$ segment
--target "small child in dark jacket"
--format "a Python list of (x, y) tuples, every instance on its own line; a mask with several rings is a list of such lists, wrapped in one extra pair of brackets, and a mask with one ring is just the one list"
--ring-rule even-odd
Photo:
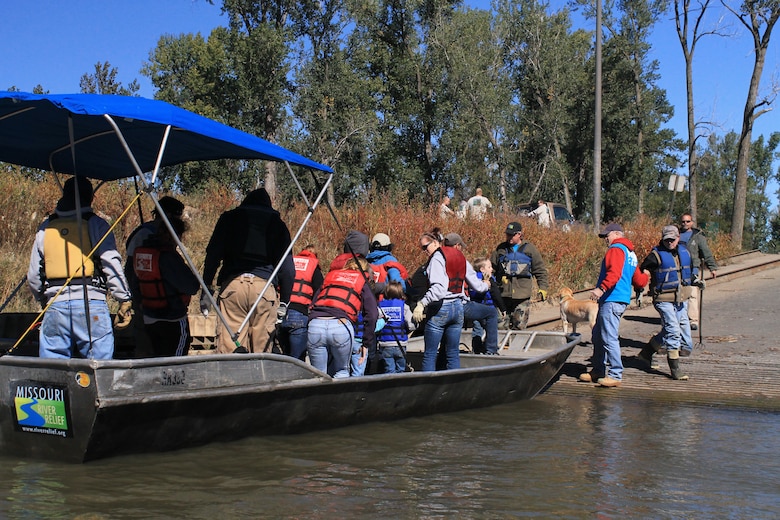
[(379, 306), (386, 318), (386, 323), (377, 336), (378, 347), (380, 351), (380, 356), (384, 366), (384, 373), (404, 373), (407, 367), (406, 358), (406, 348), (409, 334), (417, 328), (412, 319), (412, 313), (405, 301), (404, 289), (400, 282), (389, 282), (384, 292), (384, 298), (379, 302)]
[[(506, 307), (501, 296), (501, 289), (493, 273), (493, 269), (492, 264), (489, 258), (479, 258), (474, 260), (473, 266), (479, 279), (489, 281), (490, 287), (490, 291), (483, 293), (477, 293), (469, 288), (469, 295), (472, 301), (492, 306), (496, 308), (499, 315), (499, 327), (506, 316)], [(483, 339), (484, 337), (484, 330), (483, 325), (479, 322), (475, 321), (473, 325), (472, 334), (472, 351), (475, 353), (484, 353)]]

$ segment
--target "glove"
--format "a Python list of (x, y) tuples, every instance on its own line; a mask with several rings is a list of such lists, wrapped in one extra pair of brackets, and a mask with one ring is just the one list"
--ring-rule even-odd
[(704, 289), (706, 286), (705, 280), (702, 278), (696, 277), (698, 278), (695, 278), (692, 285), (699, 287), (700, 289)]
[(132, 301), (121, 302), (117, 312), (115, 316), (113, 324), (115, 328), (120, 330), (124, 329), (129, 326), (132, 320), (133, 311), (132, 310)]
[(284, 319), (286, 316), (288, 308), (288, 303), (283, 302), (279, 302), (281, 303), (277, 309), (277, 323), (281, 323)]
[(418, 302), (413, 312), (413, 320), (418, 323), (421, 323), (424, 319), (424, 308), (423, 304)]
[(547, 290), (541, 289), (539, 289), (539, 298), (541, 301), (545, 301), (547, 297)]
[[(208, 296), (207, 291), (202, 291), (200, 299), (200, 308), (201, 312), (204, 317), (208, 317), (211, 307), (211, 302)], [(209, 287), (208, 291), (213, 297), (214, 292), (213, 288)]]

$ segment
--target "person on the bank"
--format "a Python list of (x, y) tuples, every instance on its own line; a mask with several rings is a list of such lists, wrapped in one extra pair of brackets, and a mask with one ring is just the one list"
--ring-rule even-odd
[[(163, 224), (139, 246), (134, 249), (133, 259), (134, 273), (132, 285), (133, 294), (139, 294), (145, 330), (151, 341), (153, 355), (158, 357), (169, 356), (183, 356), (188, 354), (190, 343), (190, 333), (188, 315), (188, 307), (192, 295), (196, 295), (200, 287), (198, 279), (178, 252), (176, 243), (166, 226)], [(180, 240), (186, 229), (186, 224), (179, 218), (169, 216), (169, 221)]]
[(537, 218), (539, 226), (547, 228), (551, 227), (551, 223), (552, 221), (549, 207), (543, 199), (539, 199), (537, 208), (532, 211), (528, 213), (528, 217)]
[(316, 247), (308, 244), (299, 254), (293, 257), (295, 269), (295, 278), (291, 294), (290, 301), (286, 314), (279, 327), (280, 342), (285, 353), (300, 360), (305, 361), (307, 348), (307, 335), (309, 316), (309, 310), (314, 295), (322, 285), (324, 278), (320, 267)]
[(699, 326), (700, 312), (699, 313), (700, 290), (699, 284), (703, 283), (705, 265), (714, 279), (717, 275), (718, 266), (704, 234), (701, 230), (695, 227), (692, 217), (688, 212), (681, 216), (680, 235), (680, 244), (684, 245), (690, 253), (693, 264), (693, 277), (696, 282), (691, 288), (691, 295), (688, 301), (688, 313), (691, 330), (697, 330)]
[[(653, 305), (660, 315), (662, 326), (662, 347), (666, 348), (668, 363), (673, 380), (687, 380), (688, 376), (681, 369), (679, 360), (681, 348), (692, 349), (692, 342), (688, 310), (688, 300), (693, 282), (693, 264), (691, 255), (685, 246), (680, 244), (680, 235), (677, 226), (670, 225), (663, 228), (661, 241), (651, 251), (643, 261), (640, 267), (650, 278), (650, 293), (653, 299)], [(638, 357), (650, 367), (652, 363), (652, 356), (655, 351), (653, 339), (642, 350)]]
[[(91, 182), (86, 177), (71, 177), (64, 183), (63, 192), (54, 212), (38, 227), (31, 253), (27, 282), (33, 296), (46, 311), (40, 328), (39, 355), (43, 358), (70, 358), (75, 356), (90, 359), (112, 359), (114, 354), (114, 338), (111, 319), (106, 299), (108, 293), (120, 303), (115, 326), (123, 329), (131, 323), (132, 315), (131, 294), (122, 267), (122, 259), (116, 247), (115, 238), (108, 223), (94, 213), (91, 206), (94, 194)], [(97, 244), (94, 255), (89, 254)]]
[[(217, 320), (217, 349), (218, 353), (247, 352), (271, 352), (273, 335), (278, 317), (283, 318), (290, 298), (295, 275), (294, 263), (291, 255), (284, 255), (291, 242), (289, 230), (277, 211), (272, 208), (270, 197), (263, 187), (249, 193), (237, 208), (225, 212), (219, 217), (206, 250), (203, 274), (203, 281), (213, 293), (212, 284), (221, 263), (217, 282), (220, 288), (217, 302), (232, 332), (239, 332), (238, 337), (234, 340), (221, 320)], [(270, 283), (243, 330), (238, 331), (266, 285)], [(206, 315), (211, 305), (205, 293), (201, 295), (201, 311)], [(282, 262), (275, 281), (270, 279), (275, 267)], [(278, 295), (275, 286), (279, 287)]]
[(468, 215), (473, 219), (480, 220), (484, 218), (488, 210), (492, 210), (493, 206), (491, 202), (487, 197), (483, 196), (483, 192), (481, 188), (477, 188), (474, 196), (473, 196), (467, 200)]
[(579, 381), (592, 382), (604, 387), (618, 387), (622, 384), (624, 367), (622, 363), (619, 336), (619, 330), (621, 318), (631, 299), (632, 287), (645, 287), (648, 277), (638, 269), (638, 261), (632, 242), (624, 237), (623, 227), (616, 223), (609, 223), (601, 231), (598, 236), (606, 240), (607, 247), (596, 286), (590, 293), (591, 300), (596, 300), (599, 305), (597, 320), (592, 332), (593, 354), (592, 359), (593, 367), (590, 371), (579, 375)]
[(506, 240), (497, 246), (496, 250), (492, 253), (491, 258), (497, 278), (501, 285), (501, 292), (504, 304), (511, 319), (511, 325), (513, 329), (524, 330), (527, 325), (533, 288), (534, 278), (538, 287), (538, 298), (543, 301), (547, 298), (548, 284), (548, 276), (547, 269), (541, 254), (537, 248), (529, 242), (525, 241), (521, 224), (517, 222), (510, 222), (505, 230)]
[(350, 360), (354, 344), (355, 330), (359, 314), (363, 312), (363, 345), (375, 344), (375, 329), (378, 316), (378, 304), (366, 277), (371, 268), (365, 258), (354, 258), (346, 262), (343, 269), (330, 270), (326, 275), (320, 291), (315, 295), (309, 315), (307, 348), (310, 365), (335, 378), (343, 378), (350, 377)]
[(425, 268), (428, 284), (427, 290), (415, 305), (412, 316), (418, 325), (428, 316), (424, 328), (424, 348), (422, 371), (435, 371), (440, 343), (444, 350), (446, 359), (446, 369), (460, 368), (459, 350), (460, 336), (464, 320), (464, 298), (463, 287), (466, 276), (466, 258), (458, 249), (443, 244), (444, 239), (438, 227), (422, 234), (419, 240), (420, 247), (428, 257)]

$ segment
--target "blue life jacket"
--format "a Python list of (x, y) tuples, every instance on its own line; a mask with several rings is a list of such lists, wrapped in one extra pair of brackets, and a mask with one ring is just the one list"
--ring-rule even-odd
[[(490, 289), (484, 293), (478, 292), (474, 290), (469, 287), (469, 296), (472, 301), (495, 307), (495, 304), (492, 297)], [(479, 271), (475, 273), (477, 274), (478, 279), (483, 280), (483, 273)], [(491, 280), (487, 282), (490, 287), (491, 281), (493, 279), (491, 276)]]
[(680, 287), (692, 285), (692, 263), (690, 254), (685, 246), (678, 244), (677, 251), (679, 255), (673, 255), (671, 251), (654, 247), (652, 251), (656, 254), (659, 262), (659, 266), (654, 274), (655, 289), (657, 293), (665, 293), (677, 291)]
[[(614, 302), (628, 304), (631, 300), (631, 286), (632, 278), (638, 264), (638, 260), (636, 254), (625, 245), (614, 241), (608, 248), (619, 248), (623, 250), (625, 257), (621, 277), (617, 284), (600, 297), (600, 302)], [(602, 261), (599, 277), (596, 286), (600, 286), (606, 276), (606, 259)]]
[(398, 342), (405, 343), (408, 339), (404, 311), (404, 307), (405, 303), (403, 299), (385, 299), (378, 303), (387, 318), (387, 322), (378, 335), (378, 341), (383, 342)]
[(507, 253), (499, 257), (499, 261), (506, 276), (511, 277), (532, 278), (531, 268), (532, 260), (530, 256), (523, 252), (528, 244), (525, 242), (516, 251), (513, 246)]

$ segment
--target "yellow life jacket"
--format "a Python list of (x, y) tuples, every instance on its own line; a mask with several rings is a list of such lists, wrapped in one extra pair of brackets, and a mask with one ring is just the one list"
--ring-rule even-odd
[[(44, 231), (44, 256), (45, 274), (47, 281), (64, 280), (73, 275), (73, 282), (78, 283), (83, 275), (91, 280), (95, 273), (95, 264), (88, 255), (92, 248), (91, 242), (88, 231), (88, 219), (92, 214), (82, 216), (82, 224), (80, 232), (76, 217), (51, 217)], [(84, 269), (82, 273), (82, 262)]]

